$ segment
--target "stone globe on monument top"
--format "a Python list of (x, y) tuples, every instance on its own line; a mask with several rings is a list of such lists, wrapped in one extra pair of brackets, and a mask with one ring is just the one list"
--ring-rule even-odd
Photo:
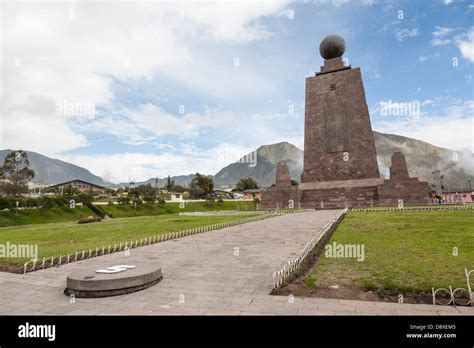
[(326, 60), (340, 57), (344, 54), (346, 46), (345, 41), (341, 36), (336, 35), (332, 34), (327, 36), (321, 41), (319, 49), (321, 56)]

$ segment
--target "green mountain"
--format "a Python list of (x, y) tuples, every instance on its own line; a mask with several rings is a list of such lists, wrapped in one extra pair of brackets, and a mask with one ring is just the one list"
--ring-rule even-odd
[(285, 162), (289, 165), (290, 174), (293, 179), (298, 181), (302, 172), (303, 166), (303, 151), (297, 147), (287, 142), (268, 145), (264, 145), (260, 147), (255, 151), (241, 158), (238, 162), (230, 164), (219, 171), (214, 177), (214, 181), (216, 185), (231, 185), (236, 183), (242, 178), (250, 177), (254, 179), (262, 186), (268, 186), (274, 183), (275, 179), (276, 165), (281, 161)]
[(379, 166), (382, 175), (388, 178), (388, 172), (390, 164), (390, 157), (393, 152), (400, 151), (405, 155), (410, 176), (417, 177), (421, 180), (433, 183), (433, 171), (439, 169), (444, 177), (443, 181), (445, 188), (449, 190), (462, 189), (467, 189), (469, 186), (468, 179), (474, 180), (474, 157), (471, 151), (455, 151), (435, 146), (419, 140), (399, 135), (379, 133), (374, 131), (374, 136)]
[[(435, 146), (419, 140), (397, 135), (374, 132), (374, 136), (380, 172), (382, 177), (388, 178), (391, 156), (393, 152), (400, 151), (405, 154), (410, 175), (424, 181), (433, 182), (433, 170), (438, 168), (444, 176), (443, 185), (448, 189), (464, 189), (469, 187), (468, 179), (474, 177), (473, 154), (468, 152), (459, 152)], [(283, 161), (288, 164), (292, 179), (299, 182), (303, 167), (303, 151), (297, 147), (287, 142), (261, 146), (256, 151), (256, 164), (252, 166), (253, 162), (247, 160), (255, 157), (255, 152), (244, 157), (239, 161), (223, 168), (214, 176), (214, 180), (217, 185), (233, 185), (241, 178), (252, 177), (262, 186), (269, 186), (275, 182), (276, 163)]]
[[(194, 178), (195, 174), (188, 174), (190, 175), (185, 175), (171, 176), (170, 179), (173, 180), (175, 185), (179, 185), (188, 186), (191, 181)], [(160, 187), (166, 186), (165, 185), (167, 181), (167, 178), (158, 178), (158, 180), (155, 179), (157, 178), (151, 178), (145, 181), (134, 182), (135, 186), (145, 185), (149, 184), (153, 187), (157, 186)], [(120, 183), (112, 186), (116, 187), (125, 187), (129, 185), (129, 183)]]
[[(108, 186), (108, 184), (100, 177), (91, 173), (89, 170), (57, 159), (53, 159), (35, 152), (30, 151), (26, 151), (31, 167), (35, 172), (35, 176), (32, 182), (47, 184), (56, 184), (75, 179), (80, 179), (97, 185)], [(13, 150), (8, 149), (4, 150), (0, 150), (0, 165), (3, 165), (4, 158)]]

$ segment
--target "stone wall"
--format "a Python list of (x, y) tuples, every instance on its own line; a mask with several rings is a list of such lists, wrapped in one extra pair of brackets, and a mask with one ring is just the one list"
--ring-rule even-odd
[(266, 189), (262, 191), (261, 209), (275, 209), (290, 208), (290, 200), (293, 201), (293, 208), (299, 208), (299, 191), (297, 186), (281, 187), (274, 186)]
[(262, 191), (261, 209), (278, 209), (291, 207), (295, 208), (299, 208), (299, 195), (298, 186), (291, 186), (291, 178), (288, 166), (283, 161), (277, 164), (275, 186), (270, 187)]
[(352, 188), (344, 187), (327, 189), (307, 190), (302, 191), (301, 196), (301, 207), (316, 209), (337, 209), (361, 207), (369, 207), (377, 205), (377, 188), (373, 186), (369, 186), (367, 187), (358, 187)]
[(396, 152), (391, 155), (390, 180), (384, 180), (383, 184), (377, 187), (378, 193), (378, 205), (397, 205), (402, 202), (403, 205), (420, 205), (429, 204), (429, 186), (427, 182), (422, 182), (415, 178), (410, 178), (408, 172), (405, 156), (400, 152)]

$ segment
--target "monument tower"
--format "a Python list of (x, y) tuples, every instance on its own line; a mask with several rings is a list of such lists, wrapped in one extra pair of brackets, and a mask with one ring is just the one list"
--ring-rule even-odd
[(361, 206), (370, 206), (377, 198), (377, 185), (383, 183), (379, 173), (375, 146), (360, 68), (353, 68), (344, 64), (342, 57), (345, 50), (345, 40), (337, 35), (330, 35), (320, 43), (320, 54), (325, 60), (320, 72), (306, 79), (304, 162), (304, 168), (301, 180), (301, 206), (307, 208), (335, 208)]
[(306, 79), (304, 147), (304, 167), (299, 188), (291, 185), (288, 167), (283, 163), (278, 164), (276, 172), (276, 185), (262, 192), (262, 208), (269, 209), (294, 206), (295, 201), (300, 208), (333, 209), (360, 207), (369, 207), (377, 205), (395, 205), (399, 207), (405, 204), (429, 204), (428, 183), (409, 176), (408, 167), (404, 155), (400, 152), (393, 153), (391, 160), (390, 179), (386, 180), (380, 178), (375, 145), (360, 69), (345, 65), (342, 56), (345, 50), (345, 41), (337, 35), (330, 35), (320, 43), (320, 53), (325, 60), (320, 72)]

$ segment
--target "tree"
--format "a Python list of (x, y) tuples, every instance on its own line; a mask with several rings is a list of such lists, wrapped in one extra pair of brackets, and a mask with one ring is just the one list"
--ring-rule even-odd
[(174, 185), (171, 187), (171, 191), (173, 192), (177, 192), (182, 193), (186, 191), (186, 188), (182, 185)]
[(198, 173), (196, 173), (196, 174), (192, 180), (189, 187), (189, 191), (192, 196), (196, 198), (201, 198), (209, 196), (209, 195), (212, 191), (214, 187), (214, 184), (212, 178), (207, 176), (202, 175)]
[(71, 196), (76, 195), (80, 193), (79, 189), (78, 189), (74, 187), (70, 184), (69, 184), (63, 188), (63, 190), (62, 194), (66, 196)]
[(85, 205), (87, 205), (91, 204), (93, 200), (93, 196), (89, 194), (84, 193), (80, 193), (77, 197), (77, 201)]
[[(153, 201), (153, 200), (155, 196), (155, 188), (153, 188), (149, 183), (145, 185), (143, 185), (143, 184), (135, 188), (130, 189), (129, 193), (130, 197), (134, 197), (134, 198), (138, 199), (146, 197), (148, 201)], [(151, 198), (151, 199), (148, 198), (152, 197)]]
[(2, 167), (0, 167), (0, 178), (4, 179), (3, 188), (6, 194), (16, 196), (20, 194), (28, 192), (27, 182), (36, 176), (34, 172), (30, 167), (28, 157), (26, 152), (22, 150), (17, 151), (13, 151), (5, 157), (4, 163)]
[(253, 179), (249, 177), (250, 178), (241, 178), (237, 184), (235, 188), (236, 191), (242, 192), (249, 189), (258, 189), (258, 185), (256, 181)]
[(171, 192), (172, 188), (174, 185), (175, 183), (173, 179), (172, 181), (169, 175), (168, 175), (165, 186), (164, 187), (166, 191)]

